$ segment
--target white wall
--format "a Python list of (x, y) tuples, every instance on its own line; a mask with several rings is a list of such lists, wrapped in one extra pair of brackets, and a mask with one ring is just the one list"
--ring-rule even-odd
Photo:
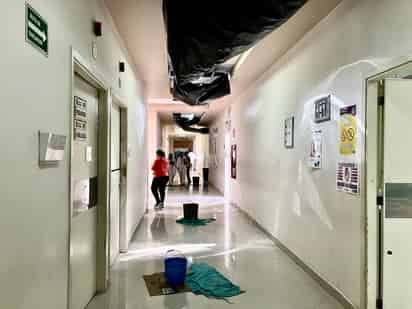
[[(222, 112), (210, 127), (210, 132), (209, 163), (209, 167), (210, 171), (209, 180), (211, 184), (213, 184), (216, 189), (223, 194), (225, 191), (225, 136), (227, 128), (226, 122), (227, 118), (227, 112)], [(213, 143), (216, 143), (216, 150), (215, 152)]]
[[(410, 32), (412, 25), (411, 1), (407, 0), (387, 1), (365, 0), (344, 0), (334, 11), (311, 31), (293, 48), (269, 69), (266, 74), (239, 97), (233, 100), (232, 123), (237, 133), (234, 141), (238, 146), (238, 180), (232, 183), (232, 200), (250, 214), (264, 227), (311, 267), (338, 289), (358, 307), (364, 307), (364, 257), (365, 249), (364, 236), (365, 226), (364, 207), (365, 187), (360, 197), (336, 192), (335, 177), (336, 163), (343, 158), (338, 154), (338, 110), (340, 106), (357, 104), (359, 113), (359, 149), (363, 150), (365, 129), (365, 77), (399, 63), (402, 59), (411, 59), (412, 43)], [(312, 171), (307, 165), (309, 138), (313, 127), (323, 129), (325, 141), (325, 167), (320, 171)], [(333, 120), (317, 127), (312, 121), (314, 100), (322, 94), (333, 94)], [(283, 147), (282, 127), (285, 118), (292, 115), (296, 116), (296, 148), (289, 151)], [(374, 308), (376, 282), (372, 281), (368, 283), (370, 291), (368, 308)], [(219, 174), (211, 177), (216, 184), (222, 183), (222, 169)], [(363, 151), (353, 158), (359, 160), (364, 168)], [(215, 125), (222, 129), (222, 123), (220, 119)], [(367, 270), (370, 274), (375, 272), (375, 268)], [(374, 244), (375, 238), (369, 238), (370, 243)]]
[[(148, 144), (147, 150), (148, 166), (147, 165), (148, 173), (148, 182), (151, 183), (153, 177), (151, 168), (154, 161), (156, 157), (156, 151), (160, 148), (161, 144), (161, 125), (159, 116), (157, 111), (150, 107), (150, 104), (148, 107), (147, 121), (148, 123), (147, 133), (146, 131)], [(149, 195), (150, 188), (146, 188)]]
[[(111, 27), (105, 10), (98, 0), (85, 1), (77, 0), (65, 1), (43, 0), (33, 0), (29, 2), (48, 21), (49, 27), (50, 50), (47, 58), (25, 42), (25, 0), (2, 0), (4, 10), (2, 41), (0, 52), (0, 75), (2, 114), (0, 140), (0, 171), (0, 203), (2, 211), (0, 217), (0, 242), (2, 246), (0, 257), (0, 308), (42, 308), (46, 309), (67, 308), (68, 267), (69, 177), (69, 151), (66, 152), (66, 161), (57, 168), (43, 169), (38, 168), (38, 130), (70, 135), (71, 95), (71, 45), (102, 75), (129, 107), (129, 137), (130, 151), (129, 174), (128, 231), (129, 235), (142, 214), (145, 194), (143, 184), (147, 169), (142, 162), (146, 162), (145, 139), (146, 120), (141, 88), (125, 52)], [(103, 21), (103, 37), (97, 40), (99, 56), (97, 62), (91, 58), (92, 30), (92, 21), (95, 17)], [(123, 86), (118, 90), (118, 64), (121, 60), (126, 61), (126, 73), (122, 74)]]

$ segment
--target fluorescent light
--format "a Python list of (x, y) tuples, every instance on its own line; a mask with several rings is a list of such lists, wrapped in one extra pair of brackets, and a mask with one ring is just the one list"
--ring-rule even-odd
[(193, 120), (195, 117), (195, 115), (191, 113), (182, 113), (180, 116), (182, 117), (180, 118), (184, 118), (188, 120)]

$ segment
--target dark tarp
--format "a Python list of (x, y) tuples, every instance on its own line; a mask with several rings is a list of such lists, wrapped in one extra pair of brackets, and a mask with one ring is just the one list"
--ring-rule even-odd
[(193, 119), (188, 119), (184, 117), (179, 113), (174, 113), (173, 116), (176, 123), (179, 127), (186, 131), (196, 133), (204, 134), (208, 134), (209, 132), (209, 128), (207, 127), (192, 127), (195, 125), (199, 124), (203, 115), (203, 114), (199, 116), (195, 115), (194, 115)]
[[(256, 1), (226, 0), (207, 0), (203, 1), (185, 0), (163, 0), (163, 7), (168, 40), (168, 51), (171, 65), (175, 78), (174, 97), (192, 105), (205, 103), (206, 101), (230, 94), (230, 83), (229, 73), (223, 70), (221, 65), (233, 57), (240, 54), (248, 49), (265, 36), (284, 23), (299, 9), (305, 4), (308, 0), (260, 0)], [(199, 82), (202, 77), (207, 79)]]

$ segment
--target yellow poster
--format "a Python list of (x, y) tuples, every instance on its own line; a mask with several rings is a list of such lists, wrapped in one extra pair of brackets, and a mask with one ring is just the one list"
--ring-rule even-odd
[(339, 125), (340, 133), (340, 144), (339, 142), (340, 150), (340, 154), (345, 155), (352, 155), (356, 153), (357, 139), (356, 140), (357, 131), (356, 106), (357, 105), (353, 105), (340, 109), (340, 121)]

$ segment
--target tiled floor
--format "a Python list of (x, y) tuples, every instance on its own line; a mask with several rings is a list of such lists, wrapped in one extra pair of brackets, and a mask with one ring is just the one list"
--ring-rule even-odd
[[(209, 308), (217, 309), (221, 308), (258, 309), (274, 308), (283, 309), (342, 309), (341, 305), (327, 293), (279, 249), (238, 210), (225, 204), (223, 197), (213, 189), (188, 192), (186, 189), (174, 188), (169, 190), (166, 209), (158, 212), (151, 212), (144, 219), (141, 226), (134, 236), (129, 253), (120, 256), (111, 273), (111, 285), (107, 293), (96, 296), (87, 309), (131, 309), (168, 308), (173, 309), (196, 308), (202, 309)], [(149, 297), (142, 276), (163, 270), (162, 258), (165, 252), (171, 248), (180, 250), (187, 256), (193, 257), (195, 262), (206, 262), (212, 265), (247, 292), (230, 300), (233, 304), (218, 300), (213, 300), (191, 294), (183, 294), (171, 296)], [(216, 217), (217, 221), (207, 226), (199, 227), (187, 227), (175, 223), (176, 218), (182, 214), (181, 203), (190, 201), (199, 202), (201, 209), (200, 218)]]

